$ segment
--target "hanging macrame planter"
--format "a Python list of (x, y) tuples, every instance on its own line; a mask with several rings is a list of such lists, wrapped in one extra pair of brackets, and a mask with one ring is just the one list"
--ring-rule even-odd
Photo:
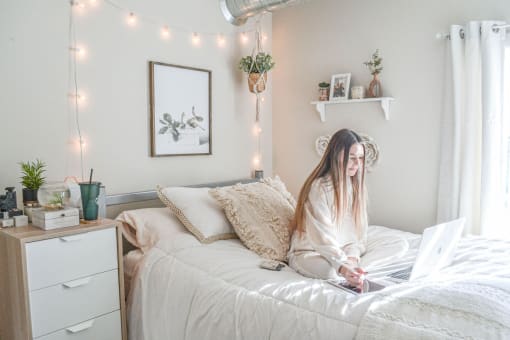
[(251, 55), (242, 58), (239, 64), (240, 69), (247, 73), (248, 77), (247, 79), (249, 91), (253, 93), (257, 96), (256, 109), (256, 122), (259, 122), (260, 112), (260, 105), (261, 99), (259, 94), (266, 90), (267, 76), (267, 72), (274, 67), (275, 63), (272, 60), (272, 56), (262, 51), (260, 31), (258, 28), (256, 34), (256, 44), (252, 51)]

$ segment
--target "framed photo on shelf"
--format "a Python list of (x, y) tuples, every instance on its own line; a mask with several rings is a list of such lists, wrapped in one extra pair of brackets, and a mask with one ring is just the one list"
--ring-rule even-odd
[(337, 74), (333, 75), (331, 79), (330, 96), (329, 101), (336, 101), (347, 100), (349, 96), (349, 92), (351, 73), (347, 73), (343, 74)]
[(150, 122), (151, 126), (150, 132), (151, 136), (151, 157), (168, 156), (197, 155), (212, 155), (211, 122), (211, 71), (197, 68), (167, 64), (159, 62), (149, 61)]

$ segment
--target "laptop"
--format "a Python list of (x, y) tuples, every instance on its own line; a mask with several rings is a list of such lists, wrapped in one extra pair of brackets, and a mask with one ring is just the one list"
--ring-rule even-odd
[(453, 261), (458, 242), (461, 237), (465, 222), (465, 218), (461, 218), (452, 221), (436, 225), (425, 229), (422, 236), (419, 249), (413, 265), (397, 271), (387, 274), (387, 268), (380, 268), (369, 273), (364, 281), (363, 288), (360, 292), (358, 288), (350, 286), (345, 280), (328, 280), (328, 282), (340, 288), (356, 294), (376, 291), (391, 285), (427, 277), (436, 273), (441, 269), (450, 265)]

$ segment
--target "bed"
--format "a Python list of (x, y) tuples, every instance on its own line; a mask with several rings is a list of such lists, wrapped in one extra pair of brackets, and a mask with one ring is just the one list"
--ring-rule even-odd
[[(178, 222), (168, 208), (143, 209), (143, 219), (119, 217), (124, 222), (127, 238), (133, 239), (133, 226), (160, 224), (165, 231), (150, 240), (149, 244), (125, 254), (125, 267), (128, 286), (128, 333), (131, 340), (169, 339), (430, 339), (510, 339), (510, 242), (473, 237), (464, 237), (459, 244), (453, 264), (437, 276), (386, 288), (380, 291), (357, 296), (344, 291), (324, 281), (303, 277), (287, 266), (282, 271), (272, 271), (260, 268), (261, 256), (249, 249), (241, 239), (226, 237), (205, 243)], [(420, 235), (380, 226), (369, 226), (368, 250), (361, 263), (369, 271), (382, 267), (391, 270), (411, 264), (419, 246)], [(387, 250), (391, 249), (392, 241), (398, 251), (381, 253), (380, 244), (390, 245)], [(173, 217), (173, 227), (169, 228), (161, 221)], [(127, 214), (139, 214), (139, 210), (131, 210)]]

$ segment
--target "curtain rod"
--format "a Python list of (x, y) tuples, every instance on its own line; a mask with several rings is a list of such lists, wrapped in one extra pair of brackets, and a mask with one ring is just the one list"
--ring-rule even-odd
[[(498, 33), (500, 29), (510, 29), (510, 24), (499, 24), (501, 25), (494, 24), (492, 27), (492, 31), (496, 33)], [(440, 33), (440, 32), (436, 34), (436, 39), (450, 39), (450, 34), (448, 33)], [(464, 31), (462, 28), (459, 33), (461, 36), (461, 38), (464, 38)]]

